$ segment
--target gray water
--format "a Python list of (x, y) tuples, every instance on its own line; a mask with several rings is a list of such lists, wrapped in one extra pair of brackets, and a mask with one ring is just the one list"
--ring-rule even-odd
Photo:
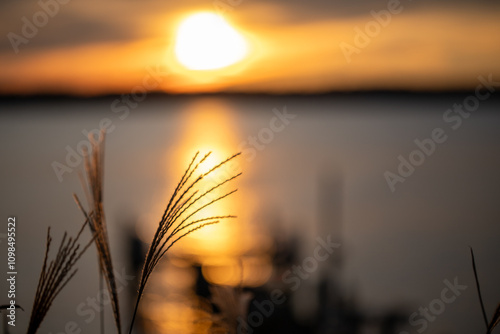
[[(500, 175), (500, 119), (498, 98), (486, 100), (467, 119), (447, 121), (442, 117), (454, 103), (461, 103), (467, 95), (366, 95), (304, 97), (148, 97), (128, 113), (113, 106), (114, 97), (89, 100), (0, 101), (1, 176), (2, 182), (0, 207), (5, 224), (0, 233), (6, 233), (7, 216), (17, 217), (17, 301), (27, 312), (18, 312), (17, 325), (10, 333), (25, 332), (44, 251), (47, 226), (52, 226), (54, 240), (59, 240), (64, 229), (74, 233), (83, 219), (70, 194), (81, 191), (76, 171), (83, 169), (80, 163), (71, 168), (66, 162), (67, 146), (75, 150), (85, 137), (82, 131), (96, 129), (102, 121), (113, 128), (106, 140), (105, 200), (111, 239), (117, 268), (125, 267), (123, 231), (129, 220), (147, 218), (161, 207), (160, 199), (174, 187), (172, 176), (186, 164), (178, 159), (184, 148), (210, 142), (211, 137), (220, 137), (229, 152), (243, 151), (243, 178), (239, 184), (240, 192), (251, 199), (240, 216), (250, 224), (269, 223), (279, 221), (286, 237), (296, 231), (303, 239), (302, 256), (308, 256), (311, 242), (329, 228), (318, 227), (318, 190), (323, 176), (341, 180), (341, 222), (332, 223), (331, 232), (340, 233), (343, 261), (342, 280), (346, 293), (356, 297), (361, 308), (373, 315), (395, 308), (408, 316), (441, 297), (445, 279), (468, 287), (432, 321), (428, 322), (426, 333), (476, 333), (484, 330), (470, 262), (469, 245), (474, 248), (487, 311), (490, 316), (500, 300), (498, 259), (500, 255)], [(79, 273), (55, 303), (41, 329), (41, 333), (60, 333), (71, 319), (86, 333), (97, 331), (98, 321), (87, 322), (76, 311), (79, 304), (98, 291), (93, 250), (81, 261)], [(430, 138), (437, 127), (442, 131), (432, 153), (412, 156), (422, 163), (392, 191), (384, 175), (387, 171), (397, 174), (400, 154), (407, 160), (418, 147), (414, 141)], [(59, 178), (54, 170), (54, 161), (72, 169)], [(406, 330), (414, 334), (421, 327), (407, 324)], [(273, 120), (286, 109), (290, 118)], [(258, 146), (251, 146), (249, 135), (258, 138)], [(2, 254), (6, 249), (5, 234), (2, 234)], [(8, 300), (3, 292), (0, 304)], [(112, 319), (106, 321), (112, 332)], [(2, 280), (2, 291), (7, 284)]]

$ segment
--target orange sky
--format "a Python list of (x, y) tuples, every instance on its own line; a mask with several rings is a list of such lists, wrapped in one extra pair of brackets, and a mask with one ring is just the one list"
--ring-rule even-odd
[[(22, 36), (23, 16), (31, 20), (41, 8), (37, 2), (3, 3), (1, 33), (5, 36), (0, 47), (0, 93), (64, 93), (88, 95), (146, 90), (161, 90), (169, 92), (202, 92), (225, 91), (260, 92), (314, 92), (335, 90), (382, 89), (454, 89), (473, 88), (479, 75), (493, 74), (493, 78), (500, 78), (500, 39), (497, 33), (500, 29), (500, 7), (471, 6), (464, 4), (453, 6), (434, 6), (430, 8), (403, 1), (384, 27), (376, 22), (370, 11), (388, 10), (388, 2), (374, 2), (348, 15), (328, 15), (315, 8), (307, 12), (307, 6), (302, 19), (300, 8), (276, 4), (270, 5), (254, 0), (243, 0), (224, 16), (245, 37), (249, 46), (249, 53), (242, 61), (227, 68), (209, 71), (191, 71), (181, 66), (173, 54), (176, 28), (184, 17), (201, 10), (215, 10), (211, 2), (189, 1), (182, 5), (147, 2), (140, 6), (134, 2), (80, 2), (73, 0), (65, 5), (60, 4), (57, 13), (47, 21), (27, 43), (18, 45), (19, 52), (15, 53), (9, 38), (9, 32)], [(373, 32), (366, 45), (356, 44), (356, 28), (365, 31), (367, 24), (378, 31)], [(357, 52), (346, 56), (341, 45), (356, 48)]]

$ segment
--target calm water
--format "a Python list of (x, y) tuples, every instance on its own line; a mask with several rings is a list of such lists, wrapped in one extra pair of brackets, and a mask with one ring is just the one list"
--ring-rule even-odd
[[(461, 103), (466, 95), (429, 96), (347, 95), (334, 97), (149, 97), (128, 111), (113, 104), (114, 98), (74, 101), (0, 102), (2, 200), (0, 206), (4, 216), (13, 215), (18, 219), (18, 301), (28, 312), (20, 312), (14, 334), (25, 331), (43, 255), (46, 227), (52, 226), (55, 241), (60, 239), (63, 230), (74, 231), (83, 220), (71, 197), (72, 192), (81, 193), (77, 173), (82, 167), (77, 158), (66, 161), (68, 153), (81, 147), (85, 132), (106, 124), (111, 131), (107, 136), (105, 166), (105, 201), (116, 268), (126, 268), (124, 231), (134, 228), (145, 241), (151, 237), (167, 199), (193, 153), (198, 150), (214, 152), (214, 162), (238, 151), (244, 151), (238, 166), (245, 173), (237, 184), (239, 193), (219, 209), (239, 215), (238, 221), (203, 231), (179, 246), (176, 252), (177, 269), (183, 267), (181, 258), (187, 254), (204, 264), (209, 282), (236, 285), (240, 278), (236, 258), (246, 256), (244, 284), (251, 287), (265, 284), (273, 276), (270, 261), (276, 238), (288, 239), (300, 234), (299, 259), (312, 256), (316, 238), (332, 234), (341, 242), (342, 259), (341, 284), (346, 294), (353, 296), (367, 313), (375, 315), (390, 309), (398, 309), (406, 317), (440, 297), (446, 279), (468, 286), (463, 293), (429, 324), (426, 333), (472, 333), (483, 328), (470, 262), (468, 245), (475, 250), (487, 310), (491, 313), (500, 299), (498, 259), (500, 255), (500, 175), (500, 119), (498, 98), (485, 101), (467, 119), (445, 121), (442, 116), (455, 103)], [(78, 275), (56, 301), (42, 328), (43, 333), (63, 333), (67, 321), (75, 321), (85, 334), (97, 331), (99, 321), (92, 321), (85, 302), (98, 294), (95, 255), (92, 250), (82, 261)], [(159, 291), (188, 291), (194, 283), (192, 275), (182, 270), (159, 270), (148, 298), (153, 308), (149, 316), (156, 321), (166, 320), (163, 311), (176, 310), (183, 302), (166, 306)], [(418, 164), (410, 175), (395, 183), (393, 193), (384, 175), (387, 171), (398, 174), (399, 155)], [(316, 283), (314, 273), (301, 287), (305, 296)], [(428, 155), (416, 153), (416, 139), (427, 143)], [(429, 144), (428, 140), (437, 127), (441, 143)], [(54, 161), (68, 167), (59, 177), (54, 170)], [(163, 328), (183, 332), (183, 325), (164, 324)], [(407, 326), (407, 331), (415, 334), (417, 327)], [(306, 298), (308, 305), (314, 305), (314, 300)], [(125, 291), (122, 299), (124, 306), (127, 300)]]

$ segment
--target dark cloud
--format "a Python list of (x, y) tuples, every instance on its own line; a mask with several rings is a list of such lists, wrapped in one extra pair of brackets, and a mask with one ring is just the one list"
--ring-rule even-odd
[[(110, 42), (117, 42), (131, 40), (139, 37), (135, 29), (131, 29), (130, 24), (127, 30), (120, 24), (113, 20), (84, 16), (74, 12), (70, 12), (63, 15), (57, 15), (50, 19), (47, 25), (40, 28), (36, 36), (30, 39), (29, 43), (21, 47), (25, 49), (55, 48), (82, 45), (91, 43)], [(24, 24), (20, 16), (17, 22), (11, 22), (9, 30), (5, 32), (0, 44), (0, 51), (4, 51), (11, 48), (11, 44), (9, 40), (6, 36), (10, 31), (22, 36), (22, 28)], [(24, 15), (31, 20), (32, 16)]]
[[(133, 1), (129, 0), (108, 2), (104, 4), (97, 1), (88, 3), (88, 10), (84, 13), (79, 13), (75, 6), (83, 4), (78, 0), (71, 0), (67, 5), (61, 5), (59, 13), (49, 19), (49, 23), (40, 29), (37, 35), (21, 48), (34, 50), (48, 48), (68, 47), (93, 43), (130, 41), (142, 36), (140, 26), (145, 17), (156, 15), (161, 11), (167, 13), (188, 6), (200, 6), (210, 8), (211, 0), (188, 0), (176, 3), (172, 2), (159, 3), (155, 1)], [(235, 9), (244, 15), (245, 6), (260, 5), (274, 5), (283, 9), (275, 24), (285, 21), (289, 23), (296, 23), (330, 19), (334, 20), (366, 15), (373, 10), (380, 10), (386, 8), (389, 0), (360, 0), (356, 1), (340, 0), (335, 1), (327, 0), (275, 0), (271, 2), (260, 0), (243, 0)], [(0, 52), (12, 52), (12, 46), (6, 35), (11, 32), (21, 35), (23, 23), (20, 19), (24, 16), (31, 20), (34, 13), (41, 10), (39, 1), (46, 2), (51, 0), (2, 0), (0, 4), (0, 33), (2, 37), (0, 41)], [(437, 7), (450, 6), (454, 11), (461, 6), (469, 6), (486, 10), (493, 6), (500, 7), (500, 2), (495, 0), (401, 0), (402, 5), (411, 10), (431, 10)], [(100, 12), (105, 7), (109, 14)]]
[[(311, 1), (297, 0), (275, 0), (270, 3), (283, 7), (288, 18), (295, 21), (312, 21), (322, 19), (339, 19), (367, 15), (373, 10), (379, 10), (387, 8), (388, 3), (393, 0), (360, 0), (356, 1), (342, 0), (333, 1), (325, 0), (315, 0)], [(487, 9), (492, 6), (498, 8), (500, 7), (500, 1), (494, 0), (400, 0), (401, 5), (417, 10), (431, 10), (438, 7), (449, 7), (454, 10), (460, 7), (468, 8), (473, 7), (481, 9)], [(264, 4), (270, 2), (266, 1), (257, 1)], [(256, 0), (243, 0), (249, 2), (253, 2)], [(244, 1), (241, 5), (244, 6)]]

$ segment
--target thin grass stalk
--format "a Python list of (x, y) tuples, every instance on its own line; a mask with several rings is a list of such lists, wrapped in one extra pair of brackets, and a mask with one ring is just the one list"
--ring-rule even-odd
[[(100, 333), (103, 334), (105, 333), (105, 325), (104, 321), (105, 317), (105, 309), (103, 308), (101, 308), (100, 315)], [(104, 281), (103, 271), (101, 267), (99, 273), (99, 291), (103, 291)]]
[[(76, 194), (73, 196), (78, 206), (88, 221), (90, 229), (95, 238), (95, 243), (98, 255), (99, 263), (99, 280), (104, 277), (108, 291), (110, 295), (112, 309), (116, 327), (119, 334), (121, 334), (121, 321), (119, 303), (116, 282), (110, 250), (107, 226), (103, 206), (103, 168), (104, 148), (105, 132), (101, 131), (97, 142), (92, 135), (88, 135), (91, 143), (92, 153), (84, 152), (84, 161), (86, 177), (80, 175), (80, 179), (88, 204), (91, 209), (91, 213), (86, 212)], [(103, 322), (103, 315), (101, 314), (101, 322)]]
[(74, 267), (77, 262), (85, 252), (94, 240), (92, 239), (81, 249), (80, 245), (78, 241), (84, 228), (88, 221), (85, 221), (75, 238), (67, 237), (67, 233), (64, 234), (54, 259), (49, 262), (49, 253), (52, 240), (49, 227), (47, 232), (46, 247), (43, 264), (39, 279), (31, 313), (27, 333), (32, 334), (36, 333), (47, 314), (55, 299), (70, 280), (73, 278), (77, 271)]
[(498, 304), (496, 309), (492, 318), (488, 326), (489, 333), (491, 333), (496, 326), (500, 323), (500, 304)]
[(490, 334), (489, 326), (485, 309), (484, 305), (480, 288), (480, 284), (478, 278), (474, 255), (472, 247), (470, 247), (471, 258), (472, 260), (472, 265), (475, 279), (476, 287), (480, 303), (482, 313), (484, 321), (486, 326), (487, 332), (487, 334)]
[(201, 181), (232, 160), (242, 153), (238, 153), (228, 158), (212, 168), (207, 173), (200, 173), (198, 177), (192, 179), (193, 175), (199, 170), (200, 165), (204, 163), (211, 153), (209, 152), (198, 161), (199, 152), (197, 152), (184, 172), (173, 193), (159, 222), (148, 251), (145, 260), (139, 283), (137, 297), (129, 330), (129, 334), (131, 334), (141, 299), (150, 276), (155, 268), (166, 253), (173, 245), (188, 235), (206, 226), (219, 223), (221, 220), (237, 218), (233, 215), (219, 215), (197, 219), (193, 219), (193, 216), (213, 204), (233, 194), (237, 189), (230, 191), (211, 200), (197, 208), (195, 205), (205, 198), (215, 190), (239, 177), (241, 173), (233, 175), (221, 182), (219, 182), (213, 187), (199, 195)]

